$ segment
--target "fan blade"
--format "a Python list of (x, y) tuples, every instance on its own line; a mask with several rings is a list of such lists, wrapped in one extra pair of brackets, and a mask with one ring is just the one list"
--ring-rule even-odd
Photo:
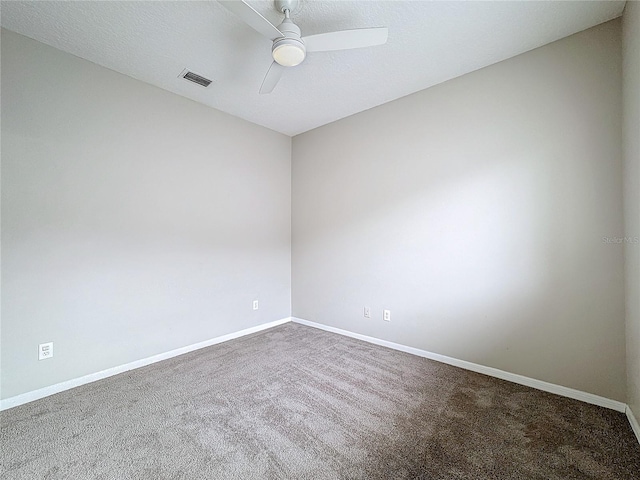
[(276, 62), (274, 61), (271, 65), (264, 79), (261, 87), (259, 93), (262, 94), (266, 94), (271, 93), (277, 84), (280, 79), (283, 72), (285, 68)]
[(283, 34), (271, 23), (251, 6), (243, 1), (239, 0), (219, 0), (220, 3), (254, 29), (269, 39), (274, 40), (277, 38), (283, 37)]
[(324, 33), (302, 37), (307, 52), (331, 51), (351, 49), (379, 45), (386, 43), (388, 36), (388, 27), (376, 27), (374, 28), (365, 28), (339, 31)]

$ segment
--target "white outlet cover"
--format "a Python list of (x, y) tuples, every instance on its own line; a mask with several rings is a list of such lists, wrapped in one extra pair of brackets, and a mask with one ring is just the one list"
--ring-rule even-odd
[(41, 360), (47, 359), (53, 357), (54, 352), (53, 347), (53, 342), (49, 342), (47, 343), (39, 344), (38, 349), (38, 359)]
[(259, 308), (259, 304), (258, 300), (254, 300), (253, 303), (253, 310), (258, 310)]
[(391, 317), (390, 310), (383, 310), (383, 320), (388, 321), (390, 321), (390, 315)]
[(371, 314), (370, 309), (369, 307), (364, 307), (364, 317), (367, 318), (371, 318)]

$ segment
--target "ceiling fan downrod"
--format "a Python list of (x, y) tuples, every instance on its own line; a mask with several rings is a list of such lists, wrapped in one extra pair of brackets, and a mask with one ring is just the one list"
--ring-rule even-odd
[(282, 33), (282, 37), (275, 39), (272, 46), (272, 56), (275, 62), (285, 67), (291, 67), (299, 65), (306, 57), (306, 48), (301, 36), (301, 30), (290, 18), (290, 10), (284, 7), (283, 11), (285, 18), (277, 28)]

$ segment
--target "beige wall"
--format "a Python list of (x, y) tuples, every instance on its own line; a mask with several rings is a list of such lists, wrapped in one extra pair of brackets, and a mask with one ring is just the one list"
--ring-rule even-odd
[(632, 243), (625, 243), (626, 305), (628, 402), (636, 418), (640, 420), (640, 245), (637, 240), (640, 236), (640, 2), (627, 2), (623, 17), (623, 62), (624, 128), (623, 136), (624, 154), (624, 209), (625, 235)]
[[(235, 331), (290, 316), (290, 138), (171, 94), (5, 30), (2, 34), (2, 398), (8, 397)], [(54, 359), (37, 361), (37, 344), (54, 341)], [(260, 300), (260, 309), (254, 313), (250, 302)]]
[[(620, 400), (626, 401), (623, 245), (602, 239), (623, 236), (621, 133), (621, 52), (620, 23), (618, 19), (492, 66), (295, 137), (293, 141), (292, 299), (294, 316)], [(391, 322), (382, 321), (382, 309), (391, 309)], [(371, 307), (373, 319), (363, 318), (363, 306)]]
[[(614, 21), (509, 60), (299, 136), (291, 139), (155, 88), (4, 30), (2, 34), (2, 399), (290, 315), (290, 255), (293, 251), (293, 312), (296, 316), (625, 401), (624, 264), (626, 260), (626, 330), (628, 401), (640, 417), (640, 297), (638, 285), (640, 246), (604, 242), (603, 237), (639, 236), (639, 4), (629, 2), (624, 15), (624, 141), (621, 137), (621, 46), (619, 21)], [(37, 343), (55, 341), (55, 358), (37, 362)], [(293, 154), (293, 248), (290, 244), (290, 160)], [(625, 218), (622, 214), (622, 143), (625, 150)], [(382, 308), (392, 309), (392, 322), (382, 322)], [(373, 319), (363, 319), (362, 307), (372, 307)], [(251, 311), (252, 299), (260, 298), (260, 311)]]

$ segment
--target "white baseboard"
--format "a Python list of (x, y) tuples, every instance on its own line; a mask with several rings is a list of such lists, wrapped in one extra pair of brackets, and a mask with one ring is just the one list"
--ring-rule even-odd
[(640, 443), (640, 425), (633, 412), (629, 406), (627, 406), (626, 413), (628, 419), (635, 434), (637, 438), (639, 443)]
[(118, 366), (49, 386), (2, 400), (0, 400), (0, 411), (8, 409), (83, 385), (131, 370), (145, 366), (164, 360), (168, 359), (203, 348), (241, 337), (277, 326), (291, 321), (291, 317), (287, 317), (279, 320), (263, 324), (187, 346)]
[(5, 410), (86, 384), (131, 370), (152, 364), (203, 348), (261, 331), (292, 321), (297, 323), (357, 339), (367, 342), (412, 354), (472, 371), (512, 382), (625, 413), (638, 440), (640, 443), (640, 426), (631, 409), (624, 403), (589, 393), (489, 367), (418, 349), (302, 319), (294, 317), (288, 317), (279, 320), (263, 324), (187, 346), (87, 375), (5, 399), (0, 401), (0, 411)]
[(624, 413), (627, 409), (627, 404), (589, 393), (558, 385), (489, 367), (458, 359), (422, 350), (348, 331), (298, 318), (292, 317), (293, 322), (354, 338), (367, 342), (412, 354), (472, 371), (555, 394), (618, 411)]

